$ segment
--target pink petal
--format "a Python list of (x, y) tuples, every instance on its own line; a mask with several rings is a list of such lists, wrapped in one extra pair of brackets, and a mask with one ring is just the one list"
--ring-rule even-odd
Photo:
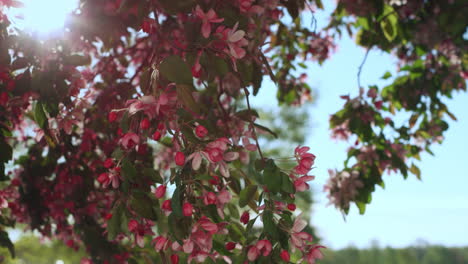
[(211, 9), (206, 13), (206, 17), (209, 21), (210, 20), (216, 17), (216, 14), (214, 10), (212, 9)]
[(299, 215), (296, 219), (292, 228), (292, 231), (297, 233), (302, 231), (307, 225), (307, 222), (304, 220), (300, 218), (300, 216)]
[(202, 9), (201, 9), (199, 5), (197, 5), (197, 7), (195, 9), (195, 13), (198, 17), (203, 19), (205, 16), (205, 14)]
[(235, 32), (234, 33), (229, 35), (228, 41), (234, 43), (240, 40), (245, 36), (245, 32), (243, 30), (239, 30)]
[(210, 23), (203, 23), (202, 26), (202, 35), (206, 38), (208, 38), (210, 35), (211, 31), (211, 27)]
[(229, 161), (233, 161), (239, 158), (239, 153), (237, 152), (228, 152), (224, 154), (224, 160)]
[(198, 170), (200, 168), (202, 160), (202, 156), (197, 152), (194, 156), (192, 162), (192, 167), (194, 170)]
[(248, 252), (248, 257), (249, 261), (253, 261), (257, 259), (259, 254), (259, 249), (258, 251), (257, 247), (251, 247)]
[(186, 240), (183, 245), (183, 251), (186, 253), (192, 253), (192, 252), (194, 248), (194, 243), (190, 240)]

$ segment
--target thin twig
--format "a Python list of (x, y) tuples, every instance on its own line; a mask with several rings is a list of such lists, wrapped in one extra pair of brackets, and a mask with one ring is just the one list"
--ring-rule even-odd
[(160, 253), (162, 261), (163, 264), (167, 264), (167, 260), (164, 252), (161, 250)]
[[(358, 69), (357, 77), (358, 87), (360, 89), (362, 88), (360, 79), (362, 70), (365, 63), (367, 59), (369, 53), (371, 49), (371, 47), (369, 47), (366, 52), (362, 62), (361, 63)], [(361, 91), (360, 94), (361, 96)]]
[[(255, 127), (254, 123), (251, 118), (250, 120), (249, 120), (252, 127), (252, 130), (255, 142), (260, 156), (263, 162), (265, 159), (261, 150), (260, 145), (258, 141), (258, 138)], [(250, 94), (247, 88), (245, 87), (243, 88), (245, 93), (247, 105), (249, 112), (253, 111), (251, 109), (249, 98), (249, 94)]]

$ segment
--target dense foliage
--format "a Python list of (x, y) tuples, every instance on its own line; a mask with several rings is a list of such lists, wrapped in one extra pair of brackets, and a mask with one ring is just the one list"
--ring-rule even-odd
[[(465, 90), (468, 60), (464, 35), (467, 26), (465, 1), (340, 0), (325, 29), (310, 28), (301, 22), (301, 17), (322, 7), (321, 1), (291, 0), (141, 0), (81, 0), (62, 37), (40, 40), (11, 26), (6, 9), (22, 7), (17, 0), (0, 0), (0, 178), (3, 182), (0, 191), (0, 244), (15, 253), (4, 227), (24, 223), (44, 236), (60, 238), (71, 248), (85, 247), (90, 256), (81, 263), (135, 263), (139, 260), (160, 263), (263, 263), (296, 262), (315, 263), (322, 253), (301, 215), (296, 215), (296, 197), (309, 189), (315, 157), (307, 147), (298, 146), (290, 157), (268, 157), (259, 142), (260, 135), (278, 136), (272, 129), (259, 124), (257, 111), (251, 107), (250, 100), (262, 87), (263, 77), (272, 79), (278, 88), (278, 102), (283, 105), (299, 105), (310, 99), (311, 91), (305, 80), (305, 59), (322, 64), (335, 49), (334, 41), (345, 29), (363, 47), (394, 53), (401, 62), (397, 76), (383, 75), (390, 83), (385, 87), (359, 87), (359, 97), (342, 96), (346, 105), (330, 119), (334, 137), (353, 140), (344, 169), (331, 172), (326, 188), (334, 205), (346, 213), (353, 201), (363, 213), (376, 184), (383, 185), (382, 175), (386, 171), (400, 171), (406, 178), (408, 171), (420, 177), (419, 169), (411, 162), (435, 142), (440, 142), (447, 127), (446, 118), (455, 118), (442, 102), (443, 97), (451, 97), (455, 90)], [(5, 164), (12, 159), (15, 165), (14, 171), (5, 171)], [(13, 149), (26, 148), (22, 155), (14, 158)], [(408, 121), (397, 123), (395, 117), (408, 114)]]

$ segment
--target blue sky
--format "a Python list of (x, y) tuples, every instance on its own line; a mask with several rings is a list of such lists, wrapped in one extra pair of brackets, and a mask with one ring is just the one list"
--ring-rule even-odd
[[(353, 245), (360, 248), (371, 246), (371, 241), (376, 240), (382, 246), (402, 247), (415, 244), (422, 240), (432, 244), (439, 244), (447, 246), (468, 246), (468, 142), (467, 138), (468, 134), (468, 93), (456, 93), (454, 99), (445, 101), (451, 111), (458, 117), (459, 121), (449, 121), (450, 128), (442, 145), (433, 146), (434, 156), (422, 155), (422, 161), (418, 163), (422, 173), (422, 182), (411, 176), (405, 181), (401, 175), (393, 174), (384, 176), (386, 186), (384, 190), (379, 187), (373, 196), (373, 201), (367, 208), (365, 215), (359, 215), (357, 209), (353, 207), (345, 222), (340, 212), (332, 206), (327, 206), (328, 200), (322, 189), (328, 177), (327, 169), (332, 168), (340, 169), (344, 160), (348, 144), (331, 140), (328, 129), (329, 116), (341, 108), (344, 100), (338, 99), (340, 95), (357, 93), (357, 74), (358, 68), (365, 54), (365, 50), (355, 44), (353, 40), (345, 37), (338, 42), (338, 51), (321, 67), (312, 63), (307, 71), (309, 78), (309, 83), (318, 93), (318, 100), (310, 110), (311, 126), (308, 133), (306, 143), (317, 156), (316, 168), (312, 173), (318, 177), (312, 184), (317, 202), (312, 216), (312, 224), (316, 226), (326, 246), (335, 249)], [(387, 71), (395, 72), (395, 61), (390, 55), (372, 49), (368, 57), (361, 76), (361, 85), (386, 84), (379, 78)], [(275, 94), (274, 84), (267, 82), (266, 86), (253, 101), (255, 106), (270, 106)], [(318, 28), (323, 27), (326, 23), (327, 14), (334, 5), (334, 1), (325, 1), (326, 12), (317, 12)]]

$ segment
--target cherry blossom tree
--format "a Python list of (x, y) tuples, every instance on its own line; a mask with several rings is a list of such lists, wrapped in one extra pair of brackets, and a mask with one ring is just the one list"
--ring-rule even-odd
[[(19, 0), (0, 0), (0, 192), (0, 244), (15, 252), (5, 228), (21, 222), (46, 237), (58, 238), (73, 248), (85, 248), (90, 256), (81, 263), (314, 263), (322, 257), (321, 246), (307, 230), (307, 221), (295, 213), (297, 198), (313, 184), (314, 150), (299, 145), (288, 157), (269, 156), (265, 146), (277, 133), (259, 123), (259, 113), (250, 105), (250, 99), (259, 93), (264, 79), (270, 78), (278, 88), (277, 96), (279, 104), (294, 107), (311, 100), (311, 88), (306, 84), (305, 60), (321, 64), (329, 58), (336, 47), (335, 42), (345, 30), (369, 51), (375, 49), (394, 54), (399, 59), (398, 76), (383, 75), (390, 83), (385, 87), (353, 85), (359, 92), (358, 97), (343, 96), (344, 107), (330, 118), (332, 137), (352, 141), (344, 168), (330, 171), (330, 179), (325, 188), (333, 204), (346, 214), (354, 202), (363, 213), (376, 185), (383, 185), (384, 171), (400, 171), (406, 178), (409, 171), (420, 178), (419, 169), (411, 162), (437, 142), (441, 142), (448, 127), (446, 117), (456, 119), (441, 100), (459, 90), (466, 90), (467, 66), (465, 30), (467, 7), (463, 0), (437, 1), (339, 0), (327, 27), (318, 29), (302, 24), (302, 15), (324, 8), (320, 0), (141, 0), (81, 0), (78, 9), (72, 14), (62, 37), (40, 40), (12, 26), (7, 10), (22, 6)], [(410, 113), (410, 119), (400, 125), (393, 117)], [(5, 170), (5, 164), (14, 162), (13, 170)]]

